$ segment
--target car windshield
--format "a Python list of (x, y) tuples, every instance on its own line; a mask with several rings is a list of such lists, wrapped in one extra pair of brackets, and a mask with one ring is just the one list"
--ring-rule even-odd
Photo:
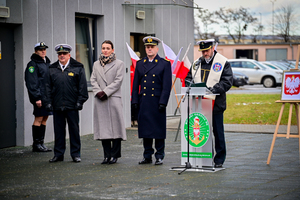
[(266, 66), (265, 65), (260, 63), (256, 61), (254, 61), (255, 64), (259, 66), (263, 69), (266, 69)]

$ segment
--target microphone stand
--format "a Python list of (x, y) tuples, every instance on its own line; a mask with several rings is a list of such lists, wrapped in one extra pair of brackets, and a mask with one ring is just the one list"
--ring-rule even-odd
[[(196, 76), (197, 72), (200, 67), (201, 62), (199, 62), (195, 65), (197, 66), (196, 71), (186, 91), (186, 93), (184, 97), (183, 98), (182, 103), (183, 101), (184, 103), (186, 96), (188, 101), (187, 104), (187, 122), (188, 126), (187, 135), (188, 135), (187, 142), (187, 160), (184, 170), (178, 173), (179, 175), (184, 172), (188, 169), (191, 169), (192, 167), (189, 161), (189, 121), (190, 105), (189, 96), (192, 84), (193, 84), (195, 76)], [(200, 71), (200, 75), (201, 77), (201, 73)]]

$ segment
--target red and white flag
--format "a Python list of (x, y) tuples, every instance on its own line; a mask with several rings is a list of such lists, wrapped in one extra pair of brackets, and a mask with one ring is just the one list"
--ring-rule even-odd
[(173, 75), (174, 73), (176, 77), (181, 79), (185, 79), (185, 78), (187, 75), (190, 69), (191, 65), (191, 63), (188, 58), (187, 55), (188, 52), (191, 44), (189, 44), (188, 48), (184, 56), (182, 61), (179, 66), (175, 68)]
[(137, 55), (131, 48), (128, 44), (127, 41), (126, 43), (128, 50), (129, 53), (131, 58), (133, 67), (135, 68), (136, 64), (137, 61), (141, 59), (137, 56)]
[(136, 66), (136, 62), (141, 59), (137, 56), (137, 55), (131, 48), (128, 44), (127, 41), (126, 43), (128, 50), (129, 53), (132, 61), (132, 63), (130, 67), (130, 72), (131, 86), (131, 90), (132, 92), (132, 87), (134, 76), (134, 74)]
[(172, 49), (162, 41), (163, 51), (164, 49), (165, 58), (171, 62), (172, 70), (173, 75), (175, 73), (173, 73), (175, 69), (175, 68), (179, 66), (180, 64), (179, 57), (182, 49), (182, 47), (179, 51), (178, 55), (176, 56)]

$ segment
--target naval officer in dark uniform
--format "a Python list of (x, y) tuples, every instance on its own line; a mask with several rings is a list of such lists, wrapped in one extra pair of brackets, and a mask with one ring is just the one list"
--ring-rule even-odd
[(166, 107), (169, 99), (172, 83), (172, 74), (170, 62), (161, 57), (157, 54), (159, 49), (157, 45), (161, 42), (157, 37), (148, 36), (143, 39), (147, 56), (137, 62), (134, 76), (132, 94), (132, 104), (133, 108), (138, 109), (138, 132), (139, 138), (143, 138), (143, 144), (144, 148), (143, 159), (139, 164), (148, 164), (152, 163), (152, 154), (154, 154), (153, 143), (153, 139), (155, 139), (155, 150), (156, 148), (155, 156), (156, 160), (155, 165), (159, 165), (163, 164), (166, 133)]

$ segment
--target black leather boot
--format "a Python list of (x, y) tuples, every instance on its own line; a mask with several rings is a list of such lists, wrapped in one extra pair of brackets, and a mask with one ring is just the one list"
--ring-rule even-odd
[(47, 148), (44, 144), (45, 133), (46, 129), (46, 125), (41, 124), (40, 129), (40, 142), (41, 146), (49, 152), (53, 151), (52, 150), (51, 148)]
[(33, 140), (32, 151), (35, 152), (47, 152), (47, 150), (42, 147), (40, 143), (40, 126), (38, 126), (32, 125), (32, 132)]

